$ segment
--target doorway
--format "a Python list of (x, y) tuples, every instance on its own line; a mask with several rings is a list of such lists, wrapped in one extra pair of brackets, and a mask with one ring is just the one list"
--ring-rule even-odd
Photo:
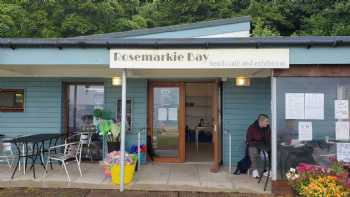
[(148, 125), (150, 125), (149, 135), (152, 141), (152, 145), (156, 156), (154, 160), (162, 162), (184, 162), (185, 158), (185, 143), (184, 130), (185, 126), (184, 117), (185, 119), (184, 101), (185, 95), (183, 82), (151, 82), (149, 87), (148, 112)]
[(155, 161), (166, 162), (211, 162), (213, 165), (212, 170), (217, 170), (221, 161), (221, 134), (219, 116), (220, 112), (219, 93), (219, 84), (217, 80), (214, 81), (189, 82), (181, 81), (176, 82), (158, 81), (149, 81), (148, 102), (148, 134), (156, 156)]
[(214, 96), (212, 92), (214, 83), (209, 82), (190, 82), (185, 84), (186, 98), (186, 162), (213, 162), (213, 119), (212, 115), (213, 105), (213, 96)]

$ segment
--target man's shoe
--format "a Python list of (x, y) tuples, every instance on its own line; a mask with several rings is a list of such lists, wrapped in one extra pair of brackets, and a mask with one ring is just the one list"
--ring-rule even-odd
[(270, 175), (271, 177), (271, 171), (269, 172), (270, 171), (265, 171), (263, 174), (263, 176), (267, 176)]
[(254, 178), (259, 178), (259, 173), (257, 169), (255, 169), (254, 171), (253, 169), (252, 176)]

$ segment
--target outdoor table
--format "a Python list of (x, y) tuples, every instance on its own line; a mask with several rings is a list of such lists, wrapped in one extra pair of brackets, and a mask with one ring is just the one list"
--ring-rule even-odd
[[(46, 169), (44, 164), (43, 161), (43, 156), (42, 154), (44, 150), (45, 142), (49, 140), (49, 146), (51, 146), (52, 140), (56, 139), (54, 143), (56, 144), (58, 139), (58, 138), (62, 136), (62, 134), (34, 134), (36, 135), (32, 135), (17, 137), (6, 141), (14, 144), (17, 150), (18, 156), (16, 166), (12, 174), (11, 178), (12, 180), (16, 172), (21, 159), (22, 158), (26, 159), (25, 160), (25, 164), (24, 168), (26, 169), (27, 163), (28, 158), (31, 158), (32, 162), (31, 168), (33, 171), (33, 176), (35, 180), (35, 174), (35, 162), (38, 156), (40, 157), (40, 162), (44, 169)], [(27, 151), (29, 146), (31, 146), (31, 151)], [(21, 149), (21, 145), (23, 145), (24, 149)]]

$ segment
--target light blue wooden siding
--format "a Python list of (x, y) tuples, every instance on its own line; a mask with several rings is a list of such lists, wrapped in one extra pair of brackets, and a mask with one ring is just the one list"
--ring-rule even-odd
[(144, 38), (148, 39), (153, 38), (187, 38), (198, 37), (214, 35), (227, 33), (245, 31), (250, 31), (250, 22), (243, 22), (241, 23), (231, 24), (209, 27), (193, 29), (176, 31), (157, 33), (150, 34), (146, 35), (129, 37), (126, 37), (126, 39), (140, 38)]
[[(223, 99), (222, 103), (223, 121), (223, 129), (231, 131), (232, 135), (232, 165), (236, 165), (237, 162), (244, 156), (245, 146), (245, 142), (246, 130), (249, 125), (254, 122), (259, 113), (265, 113), (270, 115), (271, 108), (270, 101), (270, 78), (255, 78), (257, 79), (252, 79), (250, 87), (236, 87), (233, 82), (229, 80), (223, 84)], [(229, 157), (229, 143), (227, 135), (223, 135), (223, 159), (224, 165), (228, 165)]]
[[(147, 79), (129, 79), (127, 82), (127, 97), (132, 99), (132, 125), (133, 131), (135, 131), (141, 128), (146, 128), (147, 122)], [(113, 87), (111, 80), (107, 80), (105, 84), (105, 103), (106, 109), (110, 110), (114, 116), (117, 108), (116, 104), (118, 98), (121, 98), (121, 87)], [(126, 148), (128, 148), (133, 144), (137, 144), (137, 134), (133, 132), (131, 133), (126, 133)], [(141, 143), (146, 144), (146, 133), (144, 132), (141, 138)]]
[[(127, 82), (127, 97), (132, 99), (132, 133), (126, 133), (126, 150), (128, 150), (133, 144), (137, 144), (138, 135), (135, 131), (139, 129), (147, 127), (147, 79), (128, 79)], [(117, 100), (121, 98), (121, 87), (115, 87), (110, 84), (112, 84), (111, 80), (106, 80), (105, 85), (105, 108), (112, 112), (114, 117), (117, 109)], [(146, 139), (147, 133), (143, 132), (141, 136), (141, 144), (146, 144)], [(145, 163), (144, 159), (141, 163)]]
[[(105, 108), (110, 111), (115, 115), (117, 98), (120, 98), (121, 92), (120, 87), (112, 87), (111, 79), (94, 79), (50, 78), (0, 78), (0, 88), (23, 89), (25, 90), (25, 112), (0, 112), (0, 133), (13, 136), (27, 134), (54, 132), (63, 132), (63, 127), (62, 122), (63, 116), (62, 93), (62, 82), (73, 82), (77, 81), (82, 82), (86, 81), (93, 82), (104, 82), (105, 86)], [(132, 98), (133, 104), (132, 108), (133, 128), (146, 128), (147, 92), (147, 80), (143, 79), (128, 79), (127, 97)], [(128, 134), (126, 140), (127, 148), (132, 144), (137, 143), (137, 136)], [(146, 132), (142, 137), (142, 143), (146, 143)]]
[(349, 64), (350, 62), (350, 51), (350, 47), (337, 47), (333, 48), (329, 47), (313, 47), (309, 49), (308, 49), (304, 47), (291, 47), (290, 50), (290, 64)]
[(25, 112), (0, 112), (0, 133), (12, 136), (37, 133), (56, 133), (62, 131), (61, 122), (62, 113), (61, 102), (61, 84), (60, 80), (51, 78), (0, 78), (0, 88), (20, 89), (24, 89), (25, 93)]
[(9, 48), (0, 48), (0, 65), (47, 65), (48, 67), (60, 65), (109, 65), (109, 50), (105, 48), (89, 48), (85, 49), (79, 48), (65, 48), (61, 49), (55, 48), (19, 48), (14, 50)]

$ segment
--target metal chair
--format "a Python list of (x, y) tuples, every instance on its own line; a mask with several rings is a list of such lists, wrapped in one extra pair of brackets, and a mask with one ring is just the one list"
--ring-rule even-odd
[(12, 144), (7, 142), (0, 142), (0, 161), (4, 161), (7, 162), (7, 163), (10, 169), (12, 166), (12, 164), (13, 162), (16, 158), (12, 150)]
[[(270, 151), (265, 150), (261, 150), (264, 152), (262, 152), (264, 159), (264, 171), (268, 173), (267, 174), (264, 186), (264, 191), (266, 191), (268, 182), (270, 178), (271, 174), (270, 175), (271, 169), (271, 158), (270, 158), (271, 156)], [(259, 178), (258, 183), (260, 183), (261, 182), (264, 175), (263, 173), (262, 173)]]
[[(90, 147), (91, 149), (90, 145), (91, 147), (92, 137), (93, 133), (91, 132), (81, 132), (80, 135), (80, 144), (82, 145), (82, 149), (83, 149), (85, 145), (87, 149), (86, 152), (86, 157), (89, 157), (91, 161), (93, 160), (92, 155), (92, 153)], [(79, 159), (81, 160), (81, 154)]]
[(44, 173), (44, 177), (45, 175), (46, 177), (48, 164), (52, 162), (52, 160), (54, 160), (62, 163), (62, 166), (64, 167), (69, 183), (71, 180), (66, 166), (66, 162), (75, 160), (77, 163), (78, 169), (81, 177), (82, 173), (80, 165), (81, 162), (80, 157), (81, 159), (82, 144), (79, 142), (66, 143), (64, 144), (50, 147), (47, 161), (46, 165), (46, 169)]

